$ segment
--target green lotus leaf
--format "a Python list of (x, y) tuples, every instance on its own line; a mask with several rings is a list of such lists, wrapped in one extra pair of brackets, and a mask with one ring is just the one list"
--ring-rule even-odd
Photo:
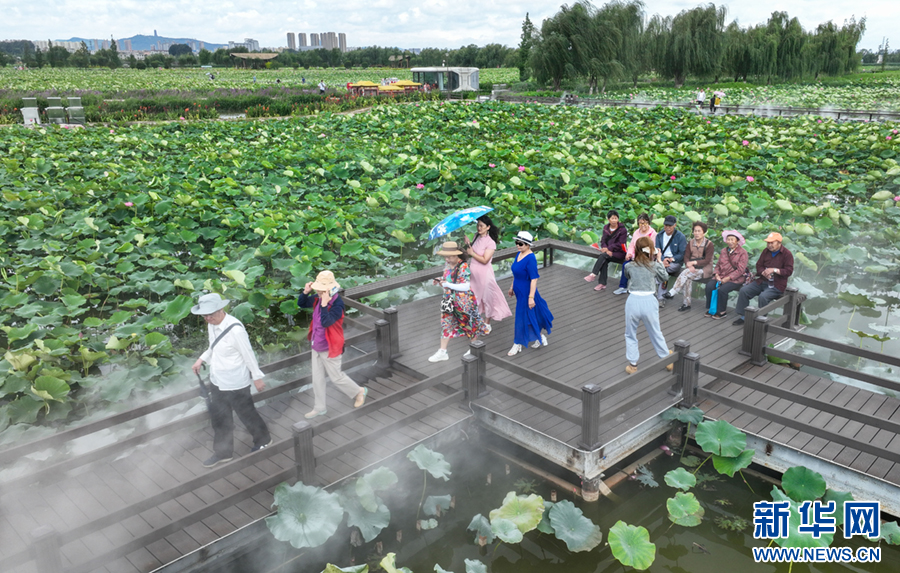
[(280, 541), (288, 541), (294, 548), (317, 547), (326, 542), (335, 532), (343, 517), (343, 511), (339, 503), (337, 495), (316, 487), (304, 485), (301, 481), (292, 486), (282, 483), (277, 486), (274, 495), (274, 504), (277, 508), (277, 514), (266, 518), (266, 523), (273, 536)]
[(695, 406), (689, 409), (670, 408), (662, 413), (661, 417), (665, 420), (676, 420), (683, 423), (688, 423), (696, 425), (703, 421), (704, 411)]
[(822, 533), (818, 539), (814, 538), (812, 533), (801, 533), (798, 528), (802, 525), (800, 512), (799, 509), (800, 503), (790, 498), (776, 486), (772, 491), (773, 500), (778, 501), (787, 501), (789, 505), (788, 532), (787, 537), (774, 539), (775, 543), (782, 547), (789, 548), (813, 548), (826, 547), (830, 546), (833, 540), (834, 534), (830, 533)]
[(793, 207), (791, 202), (787, 200), (781, 199), (775, 200), (775, 204), (781, 211), (792, 211)]
[(396, 553), (389, 553), (381, 560), (380, 565), (386, 573), (412, 573), (412, 571), (406, 567), (396, 567), (395, 562)]
[(885, 541), (889, 544), (894, 545), (900, 545), (900, 527), (896, 521), (882, 523), (880, 526), (880, 539)]
[(466, 573), (487, 573), (487, 568), (485, 564), (479, 560), (466, 558), (464, 560), (466, 571)]
[(697, 425), (695, 439), (705, 452), (727, 457), (737, 457), (746, 449), (746, 435), (729, 423), (723, 420), (705, 421)]
[(494, 521), (498, 519), (507, 519), (513, 522), (523, 534), (536, 528), (542, 517), (544, 510), (543, 498), (534, 494), (526, 496), (517, 496), (515, 492), (508, 492), (501, 507), (490, 512), (490, 519), (493, 527)]
[(45, 401), (57, 401), (62, 402), (68, 394), (70, 390), (70, 386), (62, 379), (52, 376), (37, 376), (31, 389), (34, 394)]
[(855, 293), (851, 293), (847, 291), (838, 292), (838, 298), (847, 302), (854, 306), (863, 307), (874, 308), (877, 304), (864, 294)]
[(674, 498), (669, 498), (666, 503), (669, 518), (673, 523), (684, 526), (691, 527), (698, 525), (702, 522), (702, 518), (705, 512), (693, 493), (689, 493), (677, 492)]
[(692, 223), (700, 220), (704, 217), (701, 214), (694, 210), (690, 210), (683, 213)]
[(542, 515), (541, 519), (536, 528), (543, 533), (551, 535), (555, 535), (555, 532), (550, 522), (549, 515), (549, 510), (555, 505), (554, 502), (544, 500), (544, 511)]
[(796, 466), (788, 469), (782, 476), (782, 485), (786, 494), (792, 499), (799, 502), (818, 499), (824, 495), (826, 491), (826, 483), (824, 478), (819, 473), (802, 466)]
[(620, 520), (609, 530), (608, 541), (613, 555), (622, 565), (640, 570), (647, 570), (655, 560), (656, 552), (656, 546), (649, 541), (649, 533), (645, 527), (629, 525)]
[(515, 523), (508, 519), (498, 518), (491, 520), (491, 529), (493, 534), (498, 538), (507, 543), (517, 543), (521, 542), (523, 538), (523, 534)]
[(667, 485), (686, 491), (696, 485), (696, 478), (694, 475), (683, 468), (677, 468), (666, 473), (664, 479)]
[(417, 521), (417, 528), (421, 530), (428, 530), (436, 528), (438, 524), (437, 520), (430, 518), (431, 519)]
[(377, 491), (382, 491), (391, 487), (397, 483), (398, 479), (395, 473), (391, 470), (382, 466), (366, 474), (357, 480), (355, 486), (355, 491), (359, 499), (359, 503), (368, 511), (376, 511), (381, 503), (376, 494)]
[(246, 276), (244, 272), (237, 270), (227, 270), (222, 273), (239, 285), (246, 288), (247, 286), (246, 281)]
[(343, 508), (347, 513), (348, 516), (347, 525), (358, 527), (365, 541), (367, 542), (371, 541), (380, 534), (383, 529), (390, 523), (391, 514), (388, 508), (382, 503), (378, 503), (374, 511), (370, 511), (369, 509), (362, 506), (359, 498), (354, 495), (340, 495), (340, 502)]
[(369, 569), (367, 564), (358, 565), (346, 567), (342, 568), (332, 564), (327, 564), (325, 568), (322, 573), (368, 573)]
[(439, 565), (440, 564), (435, 564), (434, 567), (434, 571), (437, 573), (453, 573), (453, 572), (446, 570)]
[(602, 540), (602, 534), (599, 527), (583, 515), (582, 511), (571, 502), (566, 499), (555, 504), (549, 511), (549, 520), (557, 538), (565, 542), (570, 552), (577, 552), (588, 551), (599, 545)]
[(450, 464), (445, 460), (443, 455), (432, 450), (421, 444), (407, 454), (407, 458), (415, 463), (421, 470), (426, 471), (434, 477), (447, 481), (451, 475)]
[(475, 532), (475, 538), (474, 542), (480, 546), (484, 546), (493, 542), (494, 536), (490, 522), (487, 518), (480, 514), (476, 514), (472, 519), (466, 530)]
[(441, 513), (449, 509), (451, 502), (451, 495), (445, 495), (443, 496), (428, 496), (424, 501), (423, 508), (422, 508), (426, 515), (430, 515), (440, 517)]
[(834, 515), (837, 525), (843, 527), (845, 522), (844, 509), (844, 501), (853, 501), (853, 497), (851, 493), (847, 492), (841, 492), (829, 489), (828, 489), (822, 499), (823, 503), (826, 504), (830, 501), (835, 501), (835, 510)]
[(737, 456), (731, 457), (713, 455), (713, 464), (718, 473), (733, 477), (735, 473), (749, 466), (752, 462), (755, 451), (751, 449), (746, 449)]

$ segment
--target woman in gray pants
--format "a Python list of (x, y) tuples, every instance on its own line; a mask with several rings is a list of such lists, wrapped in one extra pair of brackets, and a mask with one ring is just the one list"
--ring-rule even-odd
[[(648, 237), (641, 237), (636, 242), (634, 259), (631, 264), (625, 266), (624, 271), (629, 279), (628, 286), (629, 294), (625, 309), (626, 319), (626, 358), (628, 362), (625, 369), (628, 374), (636, 373), (640, 354), (637, 330), (639, 324), (643, 322), (657, 355), (662, 359), (670, 353), (660, 328), (659, 317), (659, 304), (655, 297), (658, 280), (663, 281), (668, 278), (667, 271), (659, 259), (659, 253), (655, 250), (653, 240)], [(671, 371), (674, 365), (670, 364), (666, 368)]]

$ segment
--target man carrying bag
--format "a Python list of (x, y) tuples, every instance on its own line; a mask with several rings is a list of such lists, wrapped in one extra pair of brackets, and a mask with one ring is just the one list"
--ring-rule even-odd
[(203, 467), (211, 467), (233, 460), (233, 429), (234, 425), (232, 412), (236, 413), (253, 438), (252, 453), (264, 448), (272, 442), (267, 426), (255, 408), (250, 391), (251, 378), (258, 392), (264, 390), (263, 375), (251, 346), (247, 332), (240, 321), (223, 310), (231, 300), (222, 299), (219, 294), (212, 293), (201, 296), (197, 304), (191, 310), (192, 314), (203, 316), (207, 323), (210, 346), (191, 367), (198, 376), (204, 362), (210, 366), (210, 379), (208, 406), (214, 434), (213, 456), (203, 462)]

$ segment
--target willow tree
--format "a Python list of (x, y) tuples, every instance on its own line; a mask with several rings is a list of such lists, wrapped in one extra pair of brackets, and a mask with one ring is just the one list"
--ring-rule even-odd
[(688, 74), (700, 77), (709, 76), (718, 77), (722, 70), (722, 63), (724, 43), (724, 25), (726, 10), (724, 6), (716, 7), (713, 3), (683, 11), (673, 18), (663, 18), (655, 17), (651, 19), (653, 55), (654, 66), (660, 75), (674, 79), (676, 87), (682, 87)]
[[(626, 2), (622, 0), (615, 0), (605, 5), (597, 11), (595, 18), (599, 23), (603, 23), (615, 30), (615, 37), (616, 41), (614, 58), (623, 76), (630, 79), (636, 87), (639, 75), (649, 69), (648, 53), (644, 41), (644, 4), (639, 0), (633, 0)], [(603, 92), (611, 76), (604, 76)], [(598, 31), (603, 31), (603, 26), (597, 26)]]
[(529, 58), (529, 63), (535, 78), (540, 84), (552, 83), (554, 90), (559, 90), (563, 78), (575, 72), (570, 41), (564, 32), (564, 27), (558, 14), (553, 17), (544, 21), (541, 27), (541, 33), (535, 37)]
[(724, 49), (722, 63), (722, 69), (723, 73), (733, 76), (735, 82), (746, 79), (752, 72), (751, 50), (749, 33), (738, 25), (737, 22), (732, 22), (726, 29), (724, 35)]
[(789, 18), (787, 12), (781, 11), (772, 13), (767, 23), (766, 30), (767, 34), (777, 39), (776, 74), (780, 79), (789, 80), (802, 76), (805, 70), (804, 53), (804, 47), (806, 40), (806, 35), (797, 17)]

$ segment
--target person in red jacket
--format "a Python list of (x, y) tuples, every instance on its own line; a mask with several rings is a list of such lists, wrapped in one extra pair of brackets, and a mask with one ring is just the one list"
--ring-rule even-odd
[[(357, 385), (347, 374), (341, 371), (341, 363), (344, 350), (344, 335), (343, 330), (344, 302), (338, 293), (340, 287), (331, 271), (322, 271), (317, 276), (315, 281), (306, 283), (303, 292), (299, 295), (297, 303), (300, 308), (313, 308), (313, 315), (307, 338), (311, 344), (312, 372), (314, 399), (314, 408), (304, 416), (308, 419), (327, 414), (325, 377), (326, 373), (334, 385), (348, 397), (355, 398), (354, 408), (361, 407), (365, 401), (368, 389)], [(315, 290), (314, 296), (309, 294)]]

